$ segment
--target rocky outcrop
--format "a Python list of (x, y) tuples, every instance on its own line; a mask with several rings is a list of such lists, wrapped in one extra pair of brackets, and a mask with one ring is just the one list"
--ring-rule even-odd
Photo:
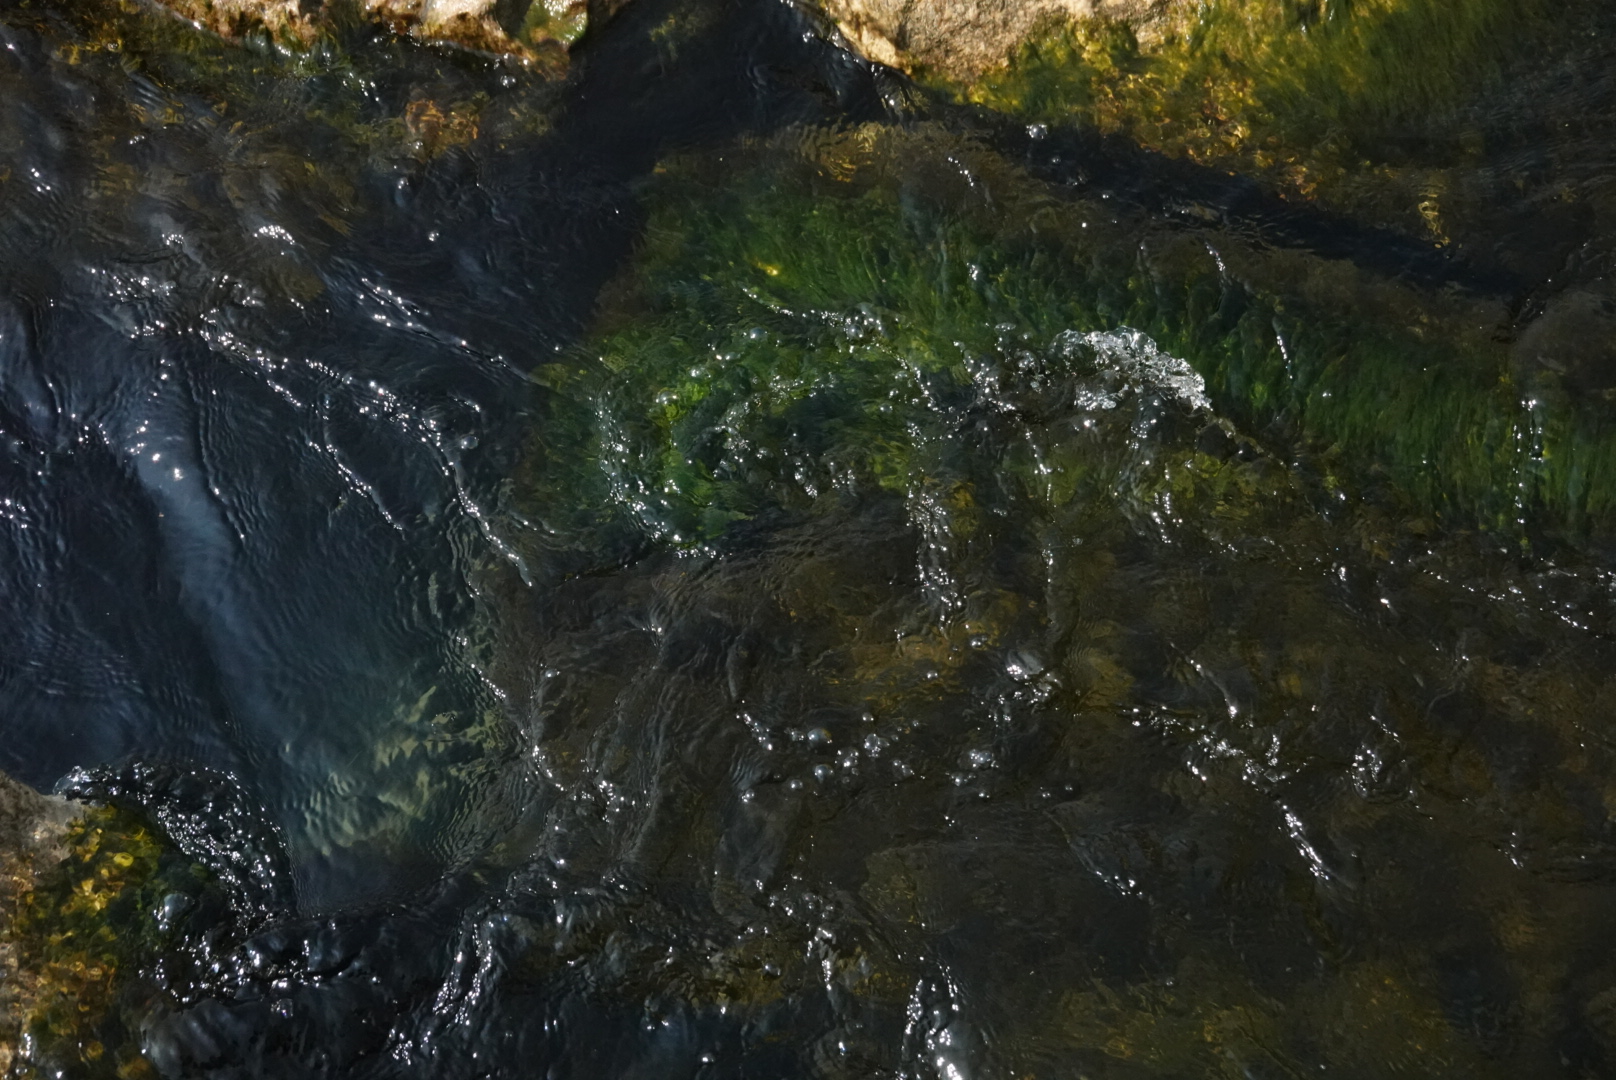
[(1174, 7), (1183, 5), (1176, 0), (823, 0), (823, 5), (852, 45), (869, 59), (910, 72), (923, 72), (967, 84), (1000, 63), (1036, 30), (1049, 23), (1096, 17), (1125, 21), (1144, 33)]
[(70, 1076), (87, 1080), (131, 1080), (156, 1076), (136, 1034), (154, 989), (150, 979), (161, 955), (171, 974), (186, 955), (175, 930), (210, 884), (207, 871), (177, 854), (142, 812), (112, 805), (79, 805), (38, 794), (0, 774), (0, 1077)]
[(56, 867), (66, 856), (68, 832), (73, 823), (82, 816), (83, 808), (62, 798), (45, 796), (0, 772), (0, 1075), (8, 1075), (16, 1052), (17, 1021), (26, 1010), (25, 1001), (31, 995), (32, 981), (22, 970), (17, 943), (7, 931), (14, 925), (20, 901), (33, 891), (40, 874)]
[[(357, 8), (365, 18), (412, 38), (528, 60), (564, 50), (580, 37), (588, 22), (589, 4), (581, 0), (359, 0)], [(334, 4), (308, 0), (160, 0), (165, 6), (201, 27), (231, 39), (262, 29), (282, 40), (306, 43), (314, 41), (334, 19)]]
[(13, 896), (18, 883), (11, 874), (29, 864), (58, 862), (66, 853), (65, 840), (69, 826), (82, 815), (83, 807), (59, 797), (43, 795), (0, 772), (0, 865), (8, 872), (0, 880), (0, 889)]

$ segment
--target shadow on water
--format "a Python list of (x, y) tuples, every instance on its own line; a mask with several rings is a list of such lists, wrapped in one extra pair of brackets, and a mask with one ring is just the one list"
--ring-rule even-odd
[[(692, 4), (661, 0), (630, 6), (575, 51), (574, 70), (549, 135), (510, 154), (478, 146), (436, 162), (421, 178), (397, 188), (393, 204), (365, 233), (365, 249), (397, 280), (444, 296), (443, 318), (496, 344), (520, 366), (531, 366), (584, 330), (599, 288), (616, 271), (640, 233), (639, 187), (663, 157), (678, 150), (797, 125), (891, 119), (891, 78), (813, 34), (813, 23), (794, 7), (777, 3)], [(436, 254), (431, 235), (454, 239), (447, 254)]]
[(1181, 220), (1197, 229), (1213, 223), (1254, 243), (1305, 251), (1323, 258), (1345, 261), (1377, 275), (1430, 289), (1453, 288), (1520, 302), (1530, 286), (1520, 275), (1391, 229), (1367, 226), (1350, 218), (1278, 196), (1257, 180), (1141, 148), (1124, 138), (1076, 128), (1054, 129), (1008, 125), (985, 118), (994, 144), (1008, 156), (1023, 161), (1031, 173), (1079, 194), (1099, 195), (1152, 215)]

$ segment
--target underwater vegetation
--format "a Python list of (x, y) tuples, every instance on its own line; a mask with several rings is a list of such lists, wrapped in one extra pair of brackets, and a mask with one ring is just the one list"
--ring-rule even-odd
[[(340, 17), (309, 42), (249, 31), (231, 42), (121, 2), (5, 9), (0, 95), (46, 77), (82, 94), (72, 120), (0, 109), (1, 204), (45, 251), (81, 219), (121, 272), (89, 310), (187, 361), (151, 374), (217, 406), (220, 457), (294, 457), (302, 447), (248, 436), (287, 429), (371, 481), (414, 453), (438, 486), (419, 499), (248, 462), (222, 510), (218, 566), (176, 592), (226, 591), (276, 531), (363, 518), (389, 542), (295, 549), (328, 562), (396, 559), (361, 585), (274, 560), (268, 593), (313, 580), (296, 611), (231, 593), (197, 653), (286, 649), (252, 704), (268, 735), (240, 758), (271, 778), (248, 798), (236, 779), (106, 781), (67, 846), (5, 913), (18, 994), (1, 1038), (15, 1075), (457, 1077), (553, 1075), (1430, 1077), (1607, 1076), (1616, 1055), (1613, 576), (1601, 561), (1616, 527), (1615, 368), (1565, 349), (1604, 318), (1599, 154), (1559, 142), (1514, 190), (1528, 209), (1493, 221), (1513, 147), (1507, 86), (1538, 41), (1571, 67), (1607, 47), (1530, 6), (1212, 1), (1140, 33), (1117, 22), (1054, 26), (949, 104), (893, 92), (884, 123), (804, 124), (792, 97), (656, 142), (657, 109), (627, 135), (582, 107), (555, 70), (427, 47)], [(1561, 274), (1524, 299), (1279, 242), (1194, 202), (1167, 216), (1017, 156), (1002, 133), (1057, 148), (1062, 127), (1098, 131), (1151, 169), (1172, 158), (1256, 177), (1321, 223), (1374, 224), (1445, 267), (1498, 266), (1532, 284), (1552, 254)], [(666, 88), (647, 72), (704, 69), (719, 6), (675, 2), (644, 15), (632, 90), (593, 99), (638, 109)], [(345, 667), (285, 645), (339, 617), (405, 636)], [(374, 716), (341, 696), (363, 663), (410, 690)], [(546, 305), (558, 279), (612, 270), (591, 317)], [(498, 368), (493, 389), (415, 378), (425, 365)], [(76, 202), (25, 171), (59, 143)], [(558, 157), (616, 138), (634, 152), (555, 170)], [(622, 265), (582, 266), (588, 249), (634, 233)], [(128, 239), (181, 218), (166, 255)], [(384, 878), (373, 891), (319, 892), (322, 877)], [(838, 109), (837, 81), (782, 74)], [(736, 60), (739, 86), (774, 76), (765, 57)], [(411, 202), (412, 185), (500, 198)], [(757, 49), (764, 30), (740, 21), (723, 48)], [(414, 564), (412, 551), (448, 537), (453, 557)], [(550, 245), (577, 260), (524, 279)], [(1537, 250), (1509, 238), (1549, 220)], [(1544, 96), (1556, 118), (1586, 96)], [(483, 460), (495, 498), (465, 479)], [(767, 27), (800, 43), (805, 22)]]
[[(1348, 264), (1249, 244), (1216, 231), (1158, 227), (1097, 200), (1068, 198), (972, 143), (923, 128), (871, 128), (809, 140), (797, 156), (754, 148), (670, 165), (659, 183), (638, 266), (607, 302), (599, 335), (580, 352), (581, 362), (543, 365), (534, 377), (555, 389), (556, 413), (536, 433), (540, 441), (588, 440), (595, 464), (571, 458), (575, 481), (595, 497), (544, 499), (546, 506), (613, 507), (655, 538), (694, 544), (772, 505), (800, 505), (845, 483), (912, 491), (925, 484), (976, 484), (968, 445), (929, 459), (956, 410), (994, 395), (1005, 366), (1047, 365), (1050, 385), (1059, 384), (1064, 343), (1129, 327), (1191, 366), (1218, 409), (1249, 433), (1308, 463), (1329, 499), (1389, 493), (1414, 520), (1493, 532), (1511, 541), (1608, 533), (1616, 505), (1616, 443), (1604, 405), (1517, 371), (1497, 336), (1502, 304), (1382, 281)], [(1033, 491), (1076, 484), (1084, 466), (1027, 461), (1011, 474)], [(725, 193), (708, 197), (721, 170)]]
[[(670, 957), (671, 986), (650, 975), (664, 937), (605, 930), (533, 931), (527, 993), (556, 975), (552, 953), (601, 994), (646, 995), (648, 1019), (720, 1007), (767, 1028), (777, 999), (828, 1002), (840, 1042), (821, 1075), (867, 1075), (896, 1042), (919, 1076), (986, 1059), (1010, 1073), (1181, 1076), (1311, 1075), (1320, 1065), (1362, 1076), (1597, 1075), (1613, 1043), (1605, 933), (1587, 922), (1609, 891), (1608, 578), (1595, 555), (1610, 540), (1613, 451), (1607, 395), (1582, 373), (1523, 363), (1508, 299), (1423, 286), (1223, 228), (1154, 220), (1116, 199), (1039, 180), (953, 122), (803, 131), (667, 160), (645, 187), (649, 216), (637, 257), (604, 295), (592, 336), (531, 374), (541, 389), (526, 464), (513, 489), (533, 563), (561, 570), (516, 604), (513, 685), (545, 776), (582, 807), (551, 812), (557, 833), (590, 830), (590, 812), (646, 830), (620, 863), (653, 894), (677, 896), (708, 942), (743, 941)], [(823, 962), (824, 977), (781, 960), (780, 941)], [(785, 918), (808, 909), (824, 938)]]
[[(502, 904), (526, 918), (503, 992), (530, 1000), (581, 984), (597, 1001), (644, 1000), (646, 1023), (716, 1012), (768, 1031), (790, 1001), (798, 1030), (826, 1030), (813, 1074), (857, 1077), (901, 1059), (923, 1076), (966, 1060), (1013, 1075), (1204, 1076), (1299, 1075), (1430, 1076), (1595, 1075), (1611, 1044), (1606, 932), (1594, 918), (1609, 890), (1608, 590), (1598, 564), (1545, 532), (1597, 531), (1607, 503), (1561, 499), (1537, 481), (1538, 445), (1521, 438), (1496, 302), (1433, 294), (1309, 255), (1244, 246), (1215, 231), (1157, 228), (1117, 207), (1051, 190), (956, 132), (918, 125), (798, 133), (670, 160), (647, 186), (651, 213), (636, 261), (606, 293), (593, 337), (532, 373), (541, 390), (526, 467), (513, 488), (531, 563), (558, 572), (512, 599), (501, 679), (548, 786), (543, 853)], [(613, 900), (578, 884), (599, 876), (635, 882), (634, 899)]]

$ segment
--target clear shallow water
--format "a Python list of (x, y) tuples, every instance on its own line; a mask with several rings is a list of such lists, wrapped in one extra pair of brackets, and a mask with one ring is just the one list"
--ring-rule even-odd
[[(898, 119), (903, 89), (820, 41), (797, 13), (769, 5), (630, 8), (559, 91), (457, 59), (375, 43), (305, 79), (257, 75), (244, 105), (210, 97), (180, 71), (62, 47), (83, 29), (19, 6), (0, 23), (0, 220), (12, 257), (0, 271), (5, 598), (16, 629), (0, 649), (0, 766), (44, 788), (80, 768), (79, 786), (141, 804), (232, 887), (186, 921), (129, 1026), (158, 1074), (241, 1076), (992, 1076), (1601, 1075), (1612, 1049), (1610, 591), (1600, 539), (1476, 532), (1381, 489), (1374, 468), (1314, 452), (1127, 326), (1049, 326), (1036, 309), (934, 363), (963, 302), (957, 223), (1027, 210), (1092, 220), (1121, 251), (1178, 236), (1257, 280), (1324, 256), (1368, 284), (1340, 301), (1351, 319), (1404, 311), (1375, 293), (1409, 240), (1303, 211), (1278, 250), (1269, 208), (1207, 195), (1222, 215), (1186, 235), (1161, 186), (1222, 183), (1100, 146), (1068, 189), (1032, 196), (976, 142)], [(805, 226), (746, 272), (781, 282), (779, 295), (713, 270), (650, 257), (682, 221), (766, 222), (770, 196), (843, 199), (872, 173), (871, 254), (819, 308), (787, 305), (794, 266), (829, 251)], [(1435, 318), (1507, 325), (1535, 263), (1425, 255), (1433, 277), (1458, 282)], [(479, 139), (395, 122), (413, 100), (476, 101)], [(679, 394), (726, 406), (705, 442), (681, 443)], [(942, 265), (920, 317), (891, 299), (903, 274)], [(1609, 149), (1544, 137), (1573, 173)], [(888, 206), (924, 244), (881, 248)], [(723, 380), (761, 358), (777, 383)], [(1059, 180), (1060, 154), (1015, 147)]]

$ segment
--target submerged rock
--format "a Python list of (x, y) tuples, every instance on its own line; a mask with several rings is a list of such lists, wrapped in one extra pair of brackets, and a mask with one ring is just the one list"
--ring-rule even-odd
[(1616, 386), (1616, 282), (1600, 279), (1553, 297), (1520, 334), (1512, 351), (1517, 370), (1528, 377), (1540, 369), (1553, 372), (1575, 390), (1609, 395)]
[[(911, 1062), (976, 1075), (1504, 1077), (1553, 1073), (1566, 1014), (1613, 1032), (1609, 969), (1565, 977), (1609, 885), (1602, 780), (1578, 725), (1602, 710), (1605, 641), (1526, 593), (1547, 586), (1502, 527), (1494, 552), (1471, 531), (1513, 508), (1487, 501), (1543, 479), (1546, 505), (1563, 508), (1605, 455), (1554, 422), (1540, 456), (1506, 377), (1511, 350), (1491, 332), (1504, 309), (1423, 292), (1305, 252), (1264, 249), (1213, 228), (1155, 224), (1108, 199), (1052, 191), (1008, 160), (935, 124), (826, 133), (665, 161), (648, 190), (647, 240), (602, 307), (596, 336), (533, 373), (547, 390), (517, 500), (536, 523), (530, 566), (567, 544), (580, 554), (555, 588), (516, 587), (509, 685), (557, 798), (531, 895), (480, 921), (514, 941), (505, 992), (529, 1011), (577, 986), (647, 1004), (645, 1030), (667, 1031), (704, 1007), (784, 1047), (821, 1022), (841, 1076), (894, 1075)], [(595, 883), (620, 872), (641, 891), (618, 902)], [(1450, 685), (1454, 640), (1478, 658)], [(516, 1009), (460, 1026), (500, 1031)], [(1299, 449), (1276, 420), (1322, 439)], [(942, 941), (948, 979), (926, 969)], [(1501, 1020), (1478, 1030), (1475, 1000)], [(1459, 955), (1476, 981), (1448, 977)]]

